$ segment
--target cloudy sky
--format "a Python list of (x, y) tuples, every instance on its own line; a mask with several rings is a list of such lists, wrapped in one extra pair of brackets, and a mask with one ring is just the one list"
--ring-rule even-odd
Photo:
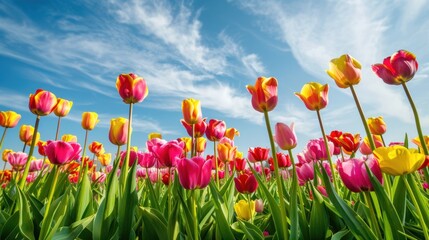
[[(204, 117), (225, 120), (228, 127), (236, 127), (242, 135), (235, 139), (240, 151), (246, 152), (248, 147), (269, 146), (262, 114), (252, 109), (246, 85), (253, 84), (258, 76), (275, 76), (279, 82), (279, 104), (270, 114), (273, 126), (276, 122), (295, 123), (299, 144), (296, 154), (302, 150), (308, 140), (321, 136), (315, 112), (308, 111), (294, 93), (300, 91), (303, 84), (312, 81), (330, 84), (329, 106), (321, 112), (327, 133), (333, 130), (365, 134), (349, 89), (339, 89), (325, 72), (331, 59), (347, 53), (359, 60), (362, 65), (362, 80), (356, 89), (367, 117), (383, 116), (388, 125), (387, 142), (403, 140), (406, 132), (411, 138), (416, 136), (413, 116), (401, 86), (386, 85), (370, 70), (371, 64), (378, 63), (399, 49), (405, 49), (415, 53), (419, 62), (419, 71), (408, 85), (421, 115), (424, 133), (429, 134), (429, 94), (427, 94), (429, 73), (429, 5), (427, 0), (379, 1), (272, 1), (235, 0), (203, 1), (77, 1), (8, 0), (0, 2), (0, 111), (13, 110), (23, 115), (18, 127), (9, 130), (3, 148), (23, 149), (18, 136), (20, 124), (34, 124), (35, 116), (28, 111), (28, 95), (39, 88), (51, 91), (59, 97), (72, 100), (74, 104), (70, 115), (63, 120), (60, 135), (68, 133), (76, 135), (83, 145), (84, 131), (80, 125), (82, 111), (96, 111), (100, 116), (100, 123), (89, 135), (89, 141), (101, 141), (109, 152), (115, 149), (107, 137), (111, 118), (128, 116), (128, 106), (121, 101), (115, 87), (116, 77), (121, 73), (133, 72), (146, 79), (150, 93), (145, 101), (135, 106), (132, 144), (143, 148), (149, 132), (161, 132), (167, 140), (185, 136), (186, 132), (180, 123), (182, 100), (186, 98), (200, 99)], [(53, 115), (42, 118), (40, 125), (41, 140), (54, 139), (57, 118)], [(207, 154), (213, 151), (210, 144)]]

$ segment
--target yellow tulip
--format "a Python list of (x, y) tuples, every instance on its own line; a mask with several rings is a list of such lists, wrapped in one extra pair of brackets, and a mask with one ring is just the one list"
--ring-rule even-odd
[(13, 111), (1, 111), (0, 114), (0, 126), (7, 128), (12, 128), (16, 126), (21, 118), (21, 115)]
[(88, 130), (93, 130), (98, 122), (99, 122), (98, 118), (98, 114), (94, 112), (83, 112), (82, 115), (82, 120), (81, 124), (83, 129)]
[(64, 134), (61, 139), (62, 141), (67, 142), (75, 142), (76, 144), (77, 140), (77, 137), (75, 135), (69, 134)]
[(255, 214), (255, 201), (251, 201), (250, 203), (250, 207), (248, 201), (242, 199), (234, 205), (234, 209), (237, 216), (237, 218), (244, 220), (250, 220)]
[(64, 117), (68, 115), (73, 105), (73, 103), (74, 102), (70, 101), (60, 98), (58, 98), (58, 103), (54, 110), (54, 114), (59, 117)]
[(329, 70), (327, 70), (327, 74), (334, 79), (338, 87), (343, 88), (347, 88), (351, 86), (351, 85), (355, 85), (359, 83), (361, 78), (361, 64), (355, 59), (351, 55), (345, 54), (336, 59), (332, 59), (329, 65)]
[(162, 139), (162, 135), (161, 133), (153, 132), (151, 133), (149, 133), (148, 136), (148, 140), (153, 140), (151, 139), (157, 138)]
[[(30, 146), (32, 141), (34, 131), (34, 127), (30, 125), (22, 125), (20, 129), (19, 136), (21, 141), (25, 143), (26, 145)], [(40, 137), (40, 133), (38, 132), (36, 135), (36, 143), (39, 141)]]
[(200, 101), (192, 98), (187, 99), (183, 100), (182, 105), (182, 111), (185, 122), (191, 125), (191, 124), (195, 124), (200, 122), (201, 120), (202, 122), (202, 113), (201, 108)]
[[(412, 139), (412, 142), (418, 146), (420, 150), (420, 152), (423, 152), (422, 146), (420, 141), (419, 137), (414, 137), (416, 138)], [(424, 137), (423, 135), (424, 141), (427, 147), (429, 147), (429, 137), (428, 135), (424, 135)]]
[(186, 152), (190, 152), (192, 147), (192, 139), (189, 137), (182, 137), (179, 139), (185, 143), (184, 146), (184, 151)]
[(380, 147), (374, 150), (374, 156), (379, 160), (381, 170), (386, 173), (395, 176), (411, 173), (417, 170), (423, 164), (425, 159), (425, 155), (415, 152), (417, 151), (410, 150), (402, 146), (398, 145), (387, 147)]
[(11, 153), (13, 153), (13, 150), (11, 149), (5, 149), (2, 154), (2, 160), (5, 162), (9, 161), (8, 160), (8, 155)]
[(127, 143), (128, 129), (128, 119), (127, 119), (120, 117), (115, 119), (111, 119), (111, 123), (109, 133), (109, 139), (112, 144), (119, 146), (121, 146)]
[(110, 164), (111, 160), (111, 153), (103, 153), (105, 154), (100, 154), (98, 157), (98, 159), (103, 166), (108, 166)]
[(307, 108), (312, 111), (316, 111), (325, 108), (328, 103), (328, 90), (329, 88), (327, 84), (323, 85), (319, 83), (315, 82), (309, 82), (303, 86), (301, 92), (299, 93), (295, 93), (295, 95), (301, 99), (304, 103)]
[(226, 129), (225, 133), (225, 137), (227, 137), (232, 140), (234, 140), (235, 135), (236, 136), (240, 136), (240, 133), (237, 129), (233, 128), (229, 128), (227, 129)]

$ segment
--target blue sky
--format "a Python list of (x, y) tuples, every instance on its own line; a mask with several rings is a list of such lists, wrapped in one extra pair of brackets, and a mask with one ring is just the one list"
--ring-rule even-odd
[[(248, 147), (269, 146), (262, 114), (252, 109), (246, 85), (253, 84), (258, 76), (275, 76), (279, 82), (279, 103), (270, 114), (273, 127), (276, 122), (295, 123), (299, 144), (295, 154), (302, 150), (308, 140), (321, 136), (315, 112), (309, 112), (293, 93), (298, 92), (305, 83), (315, 81), (330, 84), (329, 106), (321, 112), (327, 133), (335, 129), (365, 135), (349, 89), (339, 89), (325, 72), (331, 59), (347, 53), (359, 60), (362, 65), (362, 80), (356, 89), (367, 117), (383, 115), (389, 128), (384, 138), (387, 142), (403, 140), (406, 132), (411, 137), (416, 136), (413, 115), (401, 87), (386, 85), (370, 70), (370, 65), (379, 62), (399, 49), (405, 49), (415, 53), (419, 62), (419, 69), (414, 79), (408, 83), (420, 113), (424, 133), (429, 133), (429, 98), (426, 82), (429, 76), (429, 15), (429, 3), (424, 0), (384, 1), (244, 1), (118, 1), (37, 1), (14, 0), (0, 2), (0, 110), (15, 110), (23, 116), (17, 127), (8, 131), (3, 148), (23, 149), (18, 137), (19, 127), (23, 124), (34, 124), (35, 116), (28, 111), (28, 95), (40, 87), (74, 102), (70, 115), (62, 120), (61, 134), (72, 133), (83, 145), (84, 133), (80, 125), (82, 111), (96, 111), (100, 116), (100, 123), (89, 135), (89, 142), (96, 140), (102, 142), (108, 151), (114, 152), (115, 147), (107, 140), (110, 118), (127, 117), (128, 106), (122, 102), (115, 88), (116, 77), (121, 73), (133, 72), (146, 79), (150, 92), (145, 101), (135, 106), (132, 145), (144, 147), (148, 132), (161, 132), (166, 140), (185, 136), (186, 132), (181, 125), (181, 101), (186, 98), (200, 99), (204, 117), (225, 120), (228, 127), (236, 127), (242, 135), (235, 139), (240, 151), (246, 152)], [(56, 116), (42, 117), (40, 125), (41, 139), (46, 140), (55, 138)], [(210, 144), (207, 154), (213, 151)]]

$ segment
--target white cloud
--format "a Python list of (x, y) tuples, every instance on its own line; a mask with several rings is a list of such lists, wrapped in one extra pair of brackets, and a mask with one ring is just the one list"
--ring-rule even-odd
[[(25, 96), (9, 89), (1, 88), (0, 89), (0, 105), (4, 107), (11, 108), (13, 110), (25, 111), (29, 111), (28, 104), (29, 96)], [(4, 109), (1, 111), (6, 111), (10, 109), (6, 109), (2, 108)]]

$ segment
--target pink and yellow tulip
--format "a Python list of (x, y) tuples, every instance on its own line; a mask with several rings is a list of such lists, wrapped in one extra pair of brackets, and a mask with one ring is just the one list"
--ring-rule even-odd
[(399, 50), (390, 56), (384, 59), (383, 63), (376, 64), (372, 65), (372, 69), (376, 75), (382, 79), (386, 83), (392, 85), (399, 85), (408, 81), (412, 79), (418, 69), (418, 63), (414, 54), (405, 50)]
[(120, 74), (117, 78), (116, 83), (116, 87), (124, 103), (131, 104), (141, 102), (147, 97), (148, 93), (148, 88), (145, 80), (137, 75), (133, 73), (127, 74)]
[(29, 101), (29, 108), (32, 113), (39, 116), (45, 116), (50, 114), (56, 107), (58, 103), (58, 101), (55, 95), (51, 92), (40, 89), (38, 89), (34, 94), (30, 94)]
[(256, 111), (261, 112), (267, 111), (268, 112), (272, 110), (276, 107), (278, 100), (278, 83), (276, 78), (272, 77), (267, 78), (262, 76), (257, 79), (254, 86), (248, 84), (246, 87), (248, 91), (252, 96), (251, 102), (253, 107)]
[(356, 59), (346, 53), (338, 58), (332, 59), (329, 65), (329, 69), (327, 70), (327, 74), (334, 79), (338, 87), (343, 88), (347, 88), (352, 85), (355, 85), (359, 83), (361, 79), (361, 64)]

